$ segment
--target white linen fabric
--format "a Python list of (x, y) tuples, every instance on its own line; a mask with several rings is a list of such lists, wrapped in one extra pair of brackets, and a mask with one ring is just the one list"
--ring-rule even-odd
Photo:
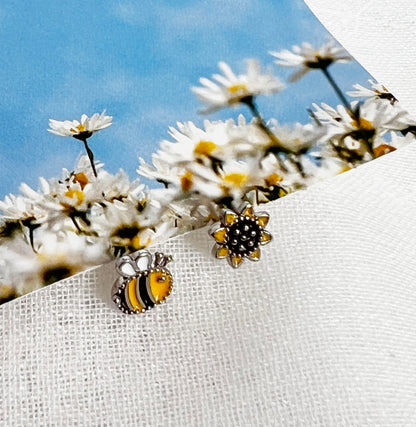
[(264, 248), (260, 263), (248, 263), (233, 271), (224, 260), (213, 260), (210, 255), (212, 243), (205, 228), (171, 240), (158, 248), (174, 256), (171, 270), (175, 278), (175, 291), (166, 304), (144, 315), (126, 316), (111, 307), (109, 295), (115, 276), (113, 264), (94, 269), (25, 296), (0, 307), (0, 424), (7, 426), (143, 426), (416, 426), (416, 146), (409, 146), (335, 178), (267, 205), (272, 220), (268, 228), (274, 235), (274, 241)]
[(305, 0), (305, 2), (337, 40), (347, 49), (362, 66), (367, 69), (374, 78), (386, 85), (391, 92), (399, 99), (401, 104), (416, 117), (415, 85), (416, 65), (416, 25), (416, 2), (411, 0), (396, 0), (392, 1), (374, 0)]
[(235, 272), (227, 263), (210, 257), (211, 241), (205, 228), (171, 240), (160, 247), (175, 258), (171, 268), (176, 282), (175, 293), (167, 303), (144, 315), (127, 316), (109, 307), (109, 292), (115, 276), (112, 264), (84, 273), (6, 304), (0, 309), (2, 409), (0, 415), (3, 425), (120, 425), (127, 426), (150, 425), (368, 426), (410, 426), (416, 424), (416, 249), (416, 146), (410, 146), (336, 178), (268, 205), (274, 241), (264, 248), (262, 262), (244, 265)]

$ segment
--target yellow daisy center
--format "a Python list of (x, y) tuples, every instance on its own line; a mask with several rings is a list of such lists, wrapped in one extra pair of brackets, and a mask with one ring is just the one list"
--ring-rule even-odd
[(145, 242), (142, 242), (139, 235), (135, 235), (131, 240), (131, 246), (135, 248), (137, 250), (142, 249), (148, 246), (151, 242), (150, 236)]
[(193, 182), (193, 176), (192, 172), (188, 171), (181, 177), (180, 181), (182, 189), (182, 190), (186, 192), (190, 190), (192, 186)]
[(74, 182), (80, 184), (82, 191), (85, 187), (89, 182), (88, 178), (85, 173), (81, 172), (74, 175)]
[(359, 118), (358, 121), (356, 119), (352, 120), (351, 124), (358, 129), (367, 130), (374, 130), (374, 128), (373, 124), (369, 121), (363, 118)]
[(239, 187), (243, 187), (246, 183), (248, 180), (248, 175), (241, 173), (231, 173), (224, 176), (223, 179), (225, 182), (233, 185)]
[(373, 149), (375, 157), (379, 157), (381, 156), (389, 153), (396, 150), (396, 148), (387, 144), (382, 144), (378, 146)]
[(205, 156), (209, 157), (212, 153), (217, 147), (217, 146), (214, 142), (201, 140), (194, 148), (194, 154), (196, 155)]
[(270, 186), (274, 186), (276, 185), (284, 179), (279, 175), (277, 173), (273, 173), (265, 179), (267, 185)]
[(83, 202), (84, 198), (84, 194), (82, 191), (78, 190), (69, 189), (64, 195), (69, 198), (75, 200), (77, 205), (79, 205)]
[(248, 92), (248, 89), (246, 84), (242, 83), (240, 83), (230, 86), (227, 88), (230, 93), (235, 94), (242, 92)]

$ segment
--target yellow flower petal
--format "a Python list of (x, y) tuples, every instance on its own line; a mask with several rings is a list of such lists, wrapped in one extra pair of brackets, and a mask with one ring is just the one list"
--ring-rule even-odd
[(227, 233), (227, 229), (224, 227), (217, 229), (216, 231), (212, 233), (212, 236), (215, 238), (216, 242), (222, 244), (227, 242), (227, 237), (228, 239)]
[(248, 204), (247, 205), (242, 211), (241, 214), (243, 216), (247, 216), (251, 218), (254, 218), (255, 214), (252, 205)]
[(222, 246), (218, 248), (216, 252), (216, 258), (220, 259), (225, 258), (229, 255), (229, 250), (226, 246)]
[(231, 225), (238, 219), (238, 215), (232, 211), (228, 210), (224, 212), (224, 222), (226, 226), (230, 226)]
[(234, 268), (238, 268), (241, 264), (243, 261), (243, 257), (240, 255), (232, 255), (228, 258), (230, 265)]
[(257, 214), (257, 219), (259, 223), (260, 226), (264, 228), (265, 227), (266, 227), (269, 221), (269, 214), (265, 212), (261, 212)]
[(257, 248), (257, 249), (250, 253), (248, 257), (251, 261), (259, 261), (260, 259), (261, 252), (259, 248)]
[(272, 240), (272, 236), (268, 231), (264, 230), (261, 232), (260, 243), (260, 244), (264, 245), (268, 243)]

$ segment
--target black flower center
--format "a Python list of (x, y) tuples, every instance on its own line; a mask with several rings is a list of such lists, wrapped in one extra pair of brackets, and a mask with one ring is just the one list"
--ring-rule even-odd
[(118, 237), (122, 239), (132, 239), (140, 232), (140, 228), (138, 226), (134, 225), (124, 225), (117, 229), (113, 234), (114, 237)]
[(232, 224), (229, 228), (227, 246), (231, 252), (237, 255), (246, 256), (258, 248), (260, 241), (262, 228), (256, 221), (255, 219), (245, 216), (246, 217), (241, 217)]
[(93, 135), (93, 132), (89, 131), (83, 131), (81, 132), (73, 135), (74, 138), (79, 140), (83, 141), (89, 138)]
[(42, 273), (43, 285), (48, 285), (68, 277), (72, 275), (72, 271), (69, 266), (63, 266), (65, 265), (61, 266), (57, 266), (46, 270)]
[(316, 56), (315, 60), (307, 61), (305, 62), (305, 66), (312, 69), (325, 69), (329, 67), (334, 61), (334, 59), (328, 57), (324, 57)]

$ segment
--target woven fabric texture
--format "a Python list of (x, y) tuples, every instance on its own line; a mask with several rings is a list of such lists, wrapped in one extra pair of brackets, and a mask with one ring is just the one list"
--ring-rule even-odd
[(6, 304), (0, 309), (1, 419), (3, 425), (87, 425), (153, 425), (348, 426), (415, 425), (416, 421), (416, 294), (415, 289), (416, 185), (416, 147), (411, 146), (324, 183), (269, 205), (274, 241), (265, 248), (262, 262), (246, 264), (234, 272), (227, 264), (210, 258), (211, 240), (204, 229), (170, 240), (162, 249), (176, 258), (171, 268), (176, 280), (175, 293), (166, 304), (144, 315), (126, 316), (109, 307), (109, 292), (115, 275), (111, 264), (74, 277)]

